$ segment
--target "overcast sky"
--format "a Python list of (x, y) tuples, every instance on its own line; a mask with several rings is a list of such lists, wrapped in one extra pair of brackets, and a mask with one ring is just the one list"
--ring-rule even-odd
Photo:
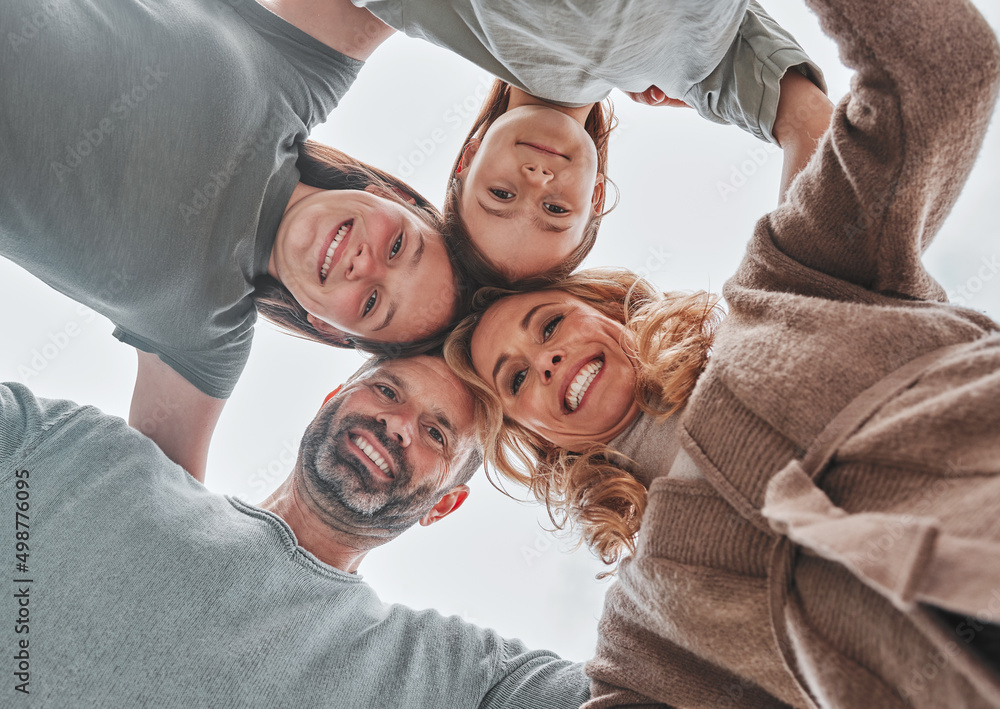
[[(705, 123), (693, 111), (636, 106), (617, 92), (613, 97), (621, 125), (612, 141), (609, 174), (622, 192), (619, 207), (605, 219), (596, 247), (585, 265), (620, 265), (642, 273), (666, 290), (718, 289), (737, 267), (755, 221), (775, 205), (782, 156), (775, 149), (734, 128)], [(492, 489), (480, 473), (465, 507), (437, 525), (412, 530), (363, 561), (360, 571), (385, 600), (453, 613), (580, 661), (592, 655), (606, 582), (594, 580), (602, 567), (586, 550), (568, 551), (573, 545), (542, 531), (545, 515), (536, 505), (515, 503)], [(397, 34), (375, 53), (338, 109), (313, 137), (400, 175), (440, 205), (448, 170), (492, 77), (438, 48)], [(360, 364), (359, 356), (296, 340), (259, 323), (249, 364), (220, 421), (209, 458), (208, 487), (255, 503), (262, 499), (290, 472), (300, 435), (326, 395)], [(97, 405), (109, 413), (126, 417), (136, 369), (135, 351), (111, 338), (111, 323), (63, 297), (5, 259), (0, 260), (0, 379), (27, 382), (37, 394)], [(983, 151), (964, 193), (924, 259), (953, 300), (1000, 318), (1000, 242), (997, 225), (1000, 148), (995, 117)], [(815, 19), (800, 2), (773, 0), (764, 4), (776, 19), (790, 29), (826, 73), (831, 97), (837, 101), (848, 89), (850, 74), (840, 63), (834, 45), (820, 33)], [(1000, 25), (998, 4), (980, 5), (995, 29)]]

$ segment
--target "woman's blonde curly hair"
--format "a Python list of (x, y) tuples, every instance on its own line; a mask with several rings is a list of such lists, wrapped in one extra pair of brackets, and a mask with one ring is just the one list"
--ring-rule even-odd
[[(597, 442), (579, 451), (563, 450), (503, 414), (499, 397), (476, 373), (471, 361), (471, 340), (476, 327), (490, 306), (515, 292), (494, 288), (481, 289), (473, 299), (473, 311), (450, 334), (444, 350), (448, 364), (476, 395), (476, 424), (483, 446), (488, 476), (496, 469), (501, 476), (525, 485), (546, 508), (556, 529), (578, 529), (582, 540), (607, 564), (615, 564), (625, 553), (633, 553), (646, 502), (646, 489), (637, 479), (614, 463), (608, 447)], [(628, 270), (603, 268), (583, 270), (564, 278), (550, 287), (577, 297), (606, 316), (624, 325), (622, 346), (638, 364), (634, 396), (644, 412), (666, 418), (684, 406), (708, 360), (715, 330), (724, 315), (717, 296), (703, 291), (691, 294), (659, 292), (650, 284)]]

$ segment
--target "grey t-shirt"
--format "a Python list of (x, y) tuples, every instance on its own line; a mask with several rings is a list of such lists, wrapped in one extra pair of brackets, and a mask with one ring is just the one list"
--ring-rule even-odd
[(112, 319), (119, 339), (158, 356), (207, 395), (228, 397), (248, 357), (256, 314), (251, 297), (253, 278), (265, 271), (277, 224), (298, 179), (296, 143), (327, 116), (352, 83), (363, 63), (338, 53), (248, 0), (3, 0), (0, 13), (0, 252), (60, 291)]
[[(262, 707), (370, 709), (469, 708), (577, 709), (589, 694), (582, 667), (452, 617), (382, 603), (361, 577), (332, 568), (298, 546), (291, 530), (278, 516), (235, 499), (210, 493), (122, 420), (70, 402), (36, 399), (25, 386), (0, 384), (0, 525), (5, 531), (6, 590), (0, 603), (5, 680), (0, 689), (0, 707)], [(15, 535), (20, 530), (26, 551), (16, 558)]]
[(684, 100), (710, 121), (735, 124), (759, 138), (774, 141), (772, 130), (779, 94), (778, 83), (788, 68), (795, 67), (825, 90), (821, 71), (814, 65), (796, 41), (753, 0), (666, 0), (504, 0), (351, 0), (356, 6), (364, 6), (395, 29), (458, 53), (499, 78), (535, 96), (563, 105), (583, 105), (604, 99), (612, 88), (640, 92), (655, 84), (669, 96)]

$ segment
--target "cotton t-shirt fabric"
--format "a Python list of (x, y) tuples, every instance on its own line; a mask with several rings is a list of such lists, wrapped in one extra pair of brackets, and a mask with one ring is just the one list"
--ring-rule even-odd
[[(292, 530), (277, 516), (236, 499), (209, 492), (120, 419), (69, 402), (36, 399), (26, 387), (0, 384), (0, 521), (13, 541), (18, 502), (26, 503), (21, 516), (28, 550), (21, 571), (15, 571), (12, 542), (5, 563), (12, 586), (2, 599), (7, 678), (0, 690), (0, 705), (52, 707), (335, 707), (347, 709), (508, 707), (530, 709), (577, 709), (588, 696), (583, 667), (451, 617), (382, 603), (361, 577), (332, 568), (298, 546)], [(21, 640), (28, 641), (26, 679), (11, 675)], [(14, 625), (23, 606), (25, 623)], [(30, 695), (17, 692), (23, 681)]]
[(612, 88), (641, 92), (655, 84), (671, 97), (682, 99), (711, 121), (734, 124), (762, 139), (775, 142), (772, 133), (779, 95), (778, 83), (788, 68), (795, 67), (825, 91), (822, 73), (793, 38), (753, 0), (726, 0), (709, 4), (701, 0), (635, 0), (631, 2), (507, 0), (351, 0), (355, 5), (365, 7), (397, 30), (456, 52), (499, 78), (531, 94), (558, 104), (578, 106), (603, 100)]
[(223, 399), (231, 393), (248, 357), (256, 313), (251, 298), (253, 278), (265, 272), (277, 225), (298, 178), (296, 144), (330, 113), (354, 80), (362, 64), (331, 49), (249, 0), (5, 0), (0, 7), (0, 133), (0, 252), (63, 293), (113, 320), (118, 339), (157, 356), (206, 394)]

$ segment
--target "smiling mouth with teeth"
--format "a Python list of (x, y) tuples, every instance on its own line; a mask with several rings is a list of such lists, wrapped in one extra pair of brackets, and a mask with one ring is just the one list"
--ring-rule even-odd
[(382, 456), (366, 441), (360, 435), (353, 435), (351, 440), (382, 472), (390, 478), (396, 477), (392, 473), (388, 465)]
[(572, 413), (577, 409), (593, 381), (602, 368), (604, 363), (602, 360), (594, 360), (589, 363), (580, 370), (568, 388), (564, 401), (564, 404), (567, 410)]
[(320, 277), (321, 283), (325, 281), (328, 274), (334, 253), (344, 238), (350, 231), (353, 225), (353, 218), (341, 225), (330, 244), (325, 255), (325, 258), (320, 270)]

